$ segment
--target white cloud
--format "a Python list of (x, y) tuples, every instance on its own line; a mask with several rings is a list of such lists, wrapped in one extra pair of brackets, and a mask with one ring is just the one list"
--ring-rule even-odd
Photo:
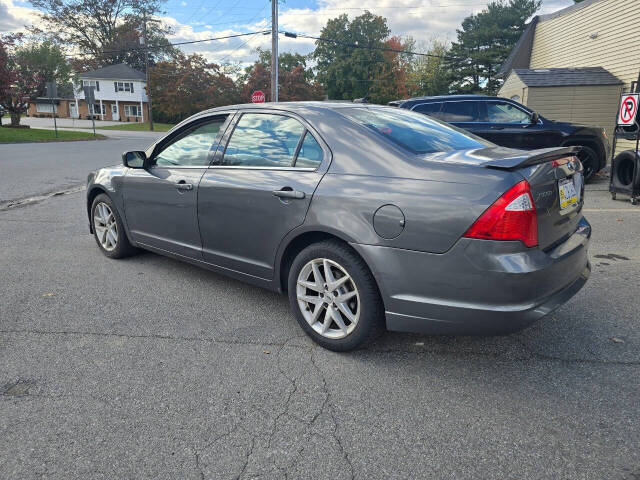
[[(378, 0), (374, 6), (367, 7), (373, 13), (385, 17), (393, 35), (410, 36), (419, 41), (427, 42), (436, 38), (447, 40), (455, 40), (455, 31), (466, 16), (481, 11), (488, 0)], [(233, 15), (218, 16), (219, 22), (203, 22), (204, 18), (197, 18), (189, 24), (180, 23), (175, 17), (165, 16), (159, 18), (174, 29), (171, 42), (185, 42), (232, 35), (240, 33), (267, 30), (271, 27), (267, 19), (270, 12), (268, 2), (265, 7), (255, 13), (251, 20), (242, 22), (234, 21)], [(318, 35), (328, 19), (334, 18), (343, 13), (352, 18), (364, 12), (362, 0), (320, 0), (316, 9), (304, 8), (281, 8), (279, 18), (279, 30)], [(255, 49), (259, 47), (268, 49), (271, 45), (270, 36), (259, 33), (255, 35), (180, 46), (187, 53), (200, 53), (213, 62), (231, 61), (247, 64), (255, 60)], [(25, 24), (34, 23), (37, 18), (35, 9), (15, 5), (19, 0), (0, 0), (0, 31), (19, 31)], [(280, 35), (280, 50), (306, 54), (314, 49), (314, 41), (310, 39), (292, 39)], [(573, 4), (573, 0), (544, 0), (541, 13), (548, 13)]]
[(30, 25), (38, 23), (37, 11), (33, 9), (21, 6), (17, 6), (12, 0), (0, 0), (0, 33), (9, 32), (25, 31), (25, 25)]

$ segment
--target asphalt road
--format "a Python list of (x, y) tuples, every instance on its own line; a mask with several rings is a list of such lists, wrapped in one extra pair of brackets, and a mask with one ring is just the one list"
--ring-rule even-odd
[[(587, 285), (572, 301), (521, 334), (490, 338), (436, 337), (391, 333), (366, 350), (340, 355), (314, 346), (302, 333), (289, 311), (286, 298), (149, 252), (118, 262), (103, 257), (88, 232), (82, 192), (51, 198), (0, 212), (0, 479), (284, 479), (639, 479), (640, 473), (640, 335), (638, 305), (640, 294), (640, 207), (610, 200), (602, 185), (594, 185), (587, 196), (586, 214), (594, 229), (591, 251), (593, 274)], [(82, 144), (48, 144), (50, 161), (66, 162), (67, 151)], [(32, 169), (15, 172), (0, 161), (2, 187), (5, 175), (26, 179)], [(90, 165), (79, 163), (69, 170), (71, 179), (83, 178)], [(95, 156), (107, 156), (107, 140)], [(8, 146), (0, 146), (1, 159)]]
[(129, 150), (142, 150), (155, 141), (163, 133), (147, 132), (113, 131), (102, 131), (111, 137), (107, 140), (51, 143), (9, 144), (0, 144), (0, 206), (4, 204), (28, 197), (62, 190), (85, 184), (88, 172), (104, 166), (120, 163), (122, 152)]

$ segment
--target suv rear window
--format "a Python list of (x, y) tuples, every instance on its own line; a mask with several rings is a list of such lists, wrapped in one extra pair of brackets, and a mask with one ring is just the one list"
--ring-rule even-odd
[(341, 109), (341, 113), (353, 121), (364, 126), (396, 144), (416, 154), (420, 154), (479, 148), (492, 145), (488, 142), (455, 127), (440, 122), (422, 114), (402, 109), (396, 109), (381, 107), (376, 108), (356, 107)]

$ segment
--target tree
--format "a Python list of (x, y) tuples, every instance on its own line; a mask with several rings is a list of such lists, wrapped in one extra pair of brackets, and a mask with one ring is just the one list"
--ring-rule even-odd
[(29, 69), (29, 75), (36, 76), (40, 79), (40, 83), (37, 88), (37, 96), (43, 96), (45, 93), (45, 82), (54, 81), (63, 88), (68, 85), (71, 79), (71, 67), (68, 62), (60, 47), (48, 41), (40, 43), (31, 43), (15, 48), (15, 59), (18, 64), (24, 66)]
[(412, 50), (415, 44), (414, 39), (408, 39), (403, 42), (401, 38), (395, 36), (390, 38), (385, 42), (385, 46), (390, 51), (383, 51), (384, 62), (380, 66), (379, 73), (370, 86), (368, 93), (368, 99), (373, 102), (378, 103), (386, 103), (390, 101), (409, 97), (409, 71), (411, 63), (411, 55), (399, 52)]
[(35, 63), (33, 58), (26, 56), (17, 57), (12, 51), (16, 37), (7, 36), (0, 39), (0, 105), (10, 114), (12, 126), (17, 127), (20, 123), (20, 116), (26, 110), (29, 100), (37, 95), (38, 89), (42, 83), (42, 78), (39, 72), (39, 65)]
[(461, 28), (457, 30), (457, 42), (453, 42), (449, 54), (451, 58), (446, 64), (452, 73), (452, 91), (456, 93), (480, 93), (495, 94), (501, 85), (501, 80), (498, 76), (499, 69), (522, 34), (526, 26), (526, 21), (541, 7), (541, 0), (494, 0), (480, 13), (471, 15), (463, 20)]
[(349, 100), (367, 96), (373, 83), (384, 75), (388, 75), (392, 68), (389, 64), (389, 60), (380, 49), (386, 48), (390, 31), (384, 18), (367, 11), (350, 22), (346, 13), (336, 18), (328, 20), (320, 35), (321, 40), (317, 40), (315, 49), (312, 55), (316, 62), (317, 79), (324, 87), (330, 99)]
[(154, 117), (159, 121), (174, 123), (202, 110), (213, 107), (239, 103), (240, 97), (239, 89), (231, 78), (224, 74), (218, 65), (209, 62), (202, 56), (197, 54), (186, 55), (179, 53), (170, 61), (158, 62), (150, 71), (151, 94), (154, 100)]
[(446, 64), (446, 58), (449, 54), (447, 45), (444, 41), (438, 40), (433, 40), (430, 45), (421, 46), (416, 49), (422, 52), (427, 53), (431, 56), (415, 56), (409, 68), (408, 79), (409, 96), (423, 96), (440, 95), (449, 93), (450, 77)]
[(143, 15), (147, 17), (147, 37), (149, 48), (149, 59), (152, 66), (156, 61), (168, 60), (173, 51), (166, 38), (171, 29), (153, 19), (153, 15), (159, 14), (162, 0), (33, 0), (32, 5), (41, 11), (40, 16), (45, 31), (33, 27), (32, 33), (47, 37), (59, 44), (67, 45), (85, 54), (75, 62), (80, 71), (123, 62), (144, 71), (143, 52), (140, 38), (143, 21)]
[[(321, 86), (313, 78), (313, 72), (306, 68), (306, 56), (284, 52), (278, 55), (278, 69), (279, 101), (288, 101), (321, 100), (324, 96), (324, 92)], [(258, 89), (265, 92), (266, 100), (270, 102), (271, 51), (258, 48), (258, 61), (245, 70), (245, 75), (240, 79), (244, 83), (242, 97), (247, 101), (251, 101), (251, 94)]]

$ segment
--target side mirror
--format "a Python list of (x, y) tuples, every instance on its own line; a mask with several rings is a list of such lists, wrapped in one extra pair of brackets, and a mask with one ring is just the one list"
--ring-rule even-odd
[(130, 151), (122, 154), (123, 163), (126, 167), (139, 169), (144, 168), (147, 160), (146, 155), (144, 151)]
[(534, 125), (538, 123), (539, 119), (539, 115), (535, 112), (533, 112), (531, 116), (531, 124), (533, 124)]

